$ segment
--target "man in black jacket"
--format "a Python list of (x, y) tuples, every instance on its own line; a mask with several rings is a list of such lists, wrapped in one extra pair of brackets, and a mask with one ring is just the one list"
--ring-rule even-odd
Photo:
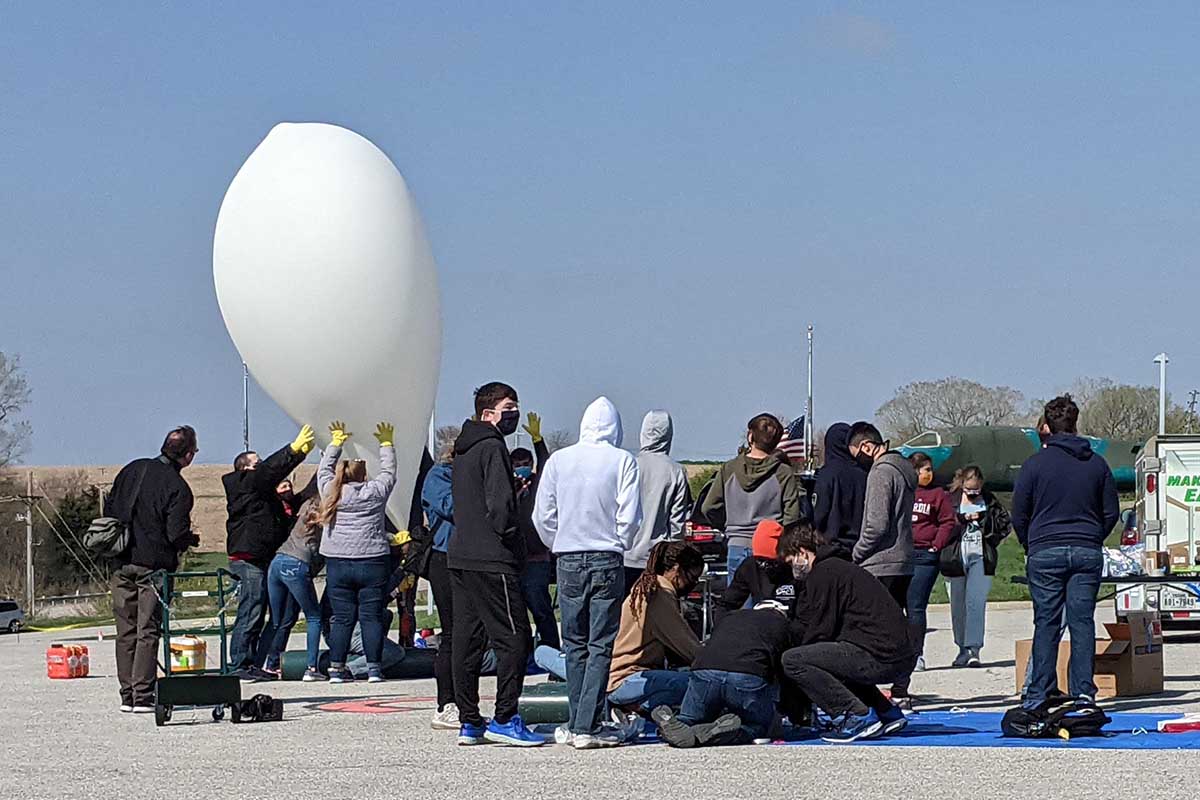
[(823, 534), (828, 542), (840, 544), (848, 560), (860, 535), (864, 508), (868, 471), (854, 459), (849, 450), (850, 425), (840, 422), (830, 426), (825, 437), (825, 462), (817, 474), (815, 484), (814, 525), (817, 531)]
[(227, 549), (230, 570), (238, 579), (238, 609), (230, 640), (229, 669), (247, 679), (273, 678), (260, 669), (272, 639), (273, 625), (262, 637), (267, 607), (267, 574), (271, 560), (290, 532), (290, 520), (277, 490), (278, 484), (301, 464), (314, 445), (315, 437), (312, 427), (304, 425), (294, 441), (262, 461), (254, 451), (242, 452), (234, 461), (234, 470), (221, 477), (227, 500)]
[(190, 426), (183, 426), (168, 433), (157, 458), (134, 460), (119, 472), (104, 505), (104, 514), (121, 520), (129, 526), (131, 546), (114, 560), (111, 588), (117, 635), (115, 645), (122, 712), (150, 713), (154, 711), (158, 648), (161, 631), (161, 608), (158, 594), (160, 573), (176, 570), (181, 552), (200, 542), (189, 526), (194, 494), (179, 473), (191, 463), (198, 449), (195, 431)]
[(827, 741), (843, 743), (895, 732), (905, 726), (905, 715), (882, 695), (875, 685), (891, 681), (911, 671), (915, 660), (904, 613), (885, 587), (867, 571), (838, 557), (838, 546), (824, 544), (816, 534), (806, 532), (793, 539), (780, 541), (779, 557), (792, 565), (796, 579), (804, 583), (804, 598), (807, 605), (807, 624), (792, 634), (800, 644), (782, 655), (783, 673), (818, 707), (836, 721), (836, 729), (824, 737)]
[[(455, 527), (446, 553), (451, 577), (454, 610), (453, 677), (460, 722), (459, 745), (479, 744), (489, 741), (517, 746), (537, 746), (544, 740), (526, 729), (517, 711), (531, 640), (530, 626), (520, 584), (526, 554), (525, 541), (519, 529), (512, 463), (503, 437), (516, 431), (520, 416), (516, 390), (504, 383), (492, 382), (475, 391), (475, 418), (465, 421), (456, 444), (451, 486)], [(497, 657), (497, 691), (494, 718), (486, 724), (480, 713), (478, 687), (483, 655), (490, 638)]]

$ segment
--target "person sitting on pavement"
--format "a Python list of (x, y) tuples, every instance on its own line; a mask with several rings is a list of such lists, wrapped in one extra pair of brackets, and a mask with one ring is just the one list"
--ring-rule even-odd
[(781, 603), (790, 611), (795, 600), (795, 585), (790, 566), (778, 560), (776, 553), (779, 540), (785, 529), (776, 520), (763, 520), (757, 526), (752, 543), (752, 557), (743, 561), (734, 574), (723, 595), (716, 599), (714, 611), (717, 624), (729, 612), (745, 608), (748, 600), (755, 604), (767, 600), (775, 600)]
[(686, 748), (695, 746), (745, 744), (758, 741), (766, 743), (777, 718), (776, 703), (778, 692), (779, 660), (789, 643), (788, 610), (784, 603), (766, 599), (753, 608), (734, 611), (725, 616), (693, 662), (687, 690), (677, 716), (668, 705), (655, 708), (652, 715), (661, 736), (671, 747)]
[(792, 631), (801, 643), (782, 654), (782, 674), (835, 722), (835, 729), (822, 737), (828, 742), (845, 743), (897, 732), (906, 725), (905, 713), (883, 696), (876, 686), (910, 673), (916, 660), (903, 611), (883, 585), (863, 568), (838, 557), (838, 545), (827, 545), (819, 535), (807, 529), (794, 539), (782, 540), (778, 556), (792, 566), (797, 582), (803, 582), (808, 621), (803, 631)]

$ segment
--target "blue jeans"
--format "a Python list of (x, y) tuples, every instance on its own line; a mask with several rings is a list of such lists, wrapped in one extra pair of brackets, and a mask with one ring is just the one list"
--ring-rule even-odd
[(1064, 608), (1071, 641), (1068, 676), (1069, 692), (1072, 696), (1095, 697), (1096, 687), (1093, 680), (1095, 649), (1095, 610), (1097, 594), (1101, 580), (1103, 557), (1100, 549), (1075, 546), (1058, 546), (1038, 550), (1027, 557), (1026, 569), (1034, 610), (1035, 629), (1031, 657), (1032, 678), (1024, 706), (1032, 707), (1041, 703), (1056, 686), (1058, 641)]
[(647, 670), (628, 676), (608, 696), (608, 700), (611, 705), (624, 709), (636, 708), (643, 716), (649, 717), (651, 711), (657, 706), (664, 705), (676, 708), (681, 705), (689, 684), (689, 672), (668, 670)]
[[(308, 667), (315, 670), (319, 664), (321, 636), (321, 609), (308, 564), (292, 556), (280, 554), (273, 559), (268, 571), (268, 589), (272, 618), (276, 620), (286, 620), (289, 601), (298, 605), (304, 615), (307, 627), (306, 638)], [(277, 658), (286, 648), (291, 626), (278, 624), (267, 659)]]
[(529, 612), (533, 619), (539, 645), (544, 645), (558, 650), (561, 646), (558, 624), (550, 594), (550, 587), (553, 576), (553, 564), (548, 561), (528, 561), (520, 577), (521, 589)]
[(922, 655), (927, 631), (927, 608), (932, 591), (940, 574), (939, 563), (939, 553), (923, 549), (915, 549), (913, 555), (913, 576), (907, 592), (907, 615), (917, 655)]
[(743, 561), (751, 557), (752, 552), (752, 548), (747, 546), (731, 545), (727, 545), (727, 574), (726, 583), (732, 582), (734, 574)]
[(256, 565), (246, 561), (230, 559), (229, 570), (238, 580), (238, 605), (234, 624), (230, 635), (229, 670), (234, 672), (257, 666), (261, 666), (262, 662), (256, 659), (267, 611), (267, 572)]
[(327, 593), (332, 607), (332, 617), (329, 640), (331, 664), (336, 667), (345, 664), (356, 620), (361, 624), (364, 655), (369, 666), (379, 666), (382, 661), (383, 642), (385, 635), (384, 612), (386, 601), (385, 590), (392, 571), (388, 556), (360, 559), (327, 558)]
[(984, 558), (981, 552), (964, 557), (964, 576), (947, 579), (950, 597), (953, 635), (960, 651), (966, 649), (981, 650), (984, 644), (986, 617), (986, 606), (992, 580), (985, 572)]
[(777, 689), (761, 677), (742, 673), (717, 670), (696, 670), (691, 672), (687, 688), (678, 717), (679, 721), (689, 725), (712, 722), (727, 713), (735, 714), (742, 720), (742, 729), (747, 739), (764, 738), (773, 723), (776, 711)]
[(610, 552), (563, 553), (557, 560), (559, 599), (562, 615), (562, 636), (567, 662), (567, 679), (570, 710), (569, 729), (574, 734), (592, 734), (599, 731), (603, 716), (606, 690), (614, 642), (619, 629), (624, 577), (622, 554)]

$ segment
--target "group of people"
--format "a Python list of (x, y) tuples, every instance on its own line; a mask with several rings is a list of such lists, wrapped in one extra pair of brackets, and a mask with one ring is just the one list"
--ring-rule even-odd
[[(417, 488), (427, 538), (389, 529), (384, 507), (396, 481), (391, 425), (379, 424), (380, 472), (368, 477), (365, 462), (340, 458), (350, 433), (336, 421), (313, 483), (299, 493), (283, 482), (315, 445), (311, 427), (267, 460), (243, 452), (227, 477), (230, 569), (239, 577), (239, 607), (231, 647), (232, 665), (248, 678), (271, 677), (298, 612), (308, 620), (306, 680), (352, 681), (345, 659), (357, 625), (369, 681), (381, 680), (387, 599), (398, 583), (397, 552), (422, 545), (430, 550), (413, 570), (429, 580), (442, 628), (436, 660), (437, 707), (431, 726), (456, 731), (459, 744), (543, 745), (517, 714), (524, 678), (532, 663), (565, 680), (570, 714), (554, 741), (583, 750), (631, 742), (651, 719), (669, 744), (680, 747), (760, 741), (779, 735), (784, 720), (812, 725), (829, 741), (846, 742), (892, 734), (904, 727), (911, 673), (924, 667), (925, 609), (939, 573), (950, 582), (958, 667), (979, 664), (986, 599), (999, 544), (1012, 527), (1026, 550), (1036, 629), (1027, 704), (1036, 705), (1054, 691), (1057, 642), (1064, 613), (1072, 633), (1071, 694), (1093, 697), (1091, 642), (1101, 543), (1117, 518), (1116, 491), (1108, 467), (1076, 433), (1078, 409), (1068, 397), (1052, 400), (1039, 427), (1045, 446), (1020, 472), (1011, 516), (988, 491), (978, 467), (959, 471), (949, 489), (934, 486), (934, 464), (921, 452), (905, 459), (870, 423), (836, 424), (827, 431), (825, 464), (809, 494), (779, 446), (785, 426), (769, 413), (751, 419), (740, 454), (720, 467), (694, 506), (685, 471), (669, 457), (673, 434), (671, 415), (653, 410), (642, 420), (640, 453), (623, 451), (621, 417), (603, 396), (585, 409), (578, 443), (549, 454), (535, 413), (525, 423), (534, 448), (509, 451), (505, 439), (522, 423), (518, 395), (512, 387), (495, 381), (475, 390), (473, 415)], [(195, 431), (181, 427), (168, 435), (159, 458), (134, 461), (118, 475), (105, 512), (128, 520), (134, 545), (120, 559), (113, 586), (122, 710), (151, 708), (158, 631), (155, 573), (176, 568), (179, 554), (196, 542), (189, 525), (191, 494), (179, 473), (197, 453)], [(711, 567), (683, 533), (692, 514), (725, 532), (728, 551), (713, 633), (704, 643), (681, 606)], [(489, 720), (479, 710), (479, 680), (488, 659), (497, 677), (495, 711)], [(322, 623), (328, 619), (328, 671), (319, 660)], [(326, 599), (318, 600), (312, 579), (326, 568)], [(549, 589), (556, 582), (561, 635)], [(890, 700), (877, 686), (891, 683)]]

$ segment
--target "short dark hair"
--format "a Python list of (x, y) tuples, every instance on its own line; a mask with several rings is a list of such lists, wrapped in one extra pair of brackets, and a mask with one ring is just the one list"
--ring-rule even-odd
[(235, 471), (244, 471), (249, 466), (250, 456), (257, 453), (254, 451), (244, 451), (237, 456), (234, 461), (233, 464)]
[(747, 425), (747, 429), (750, 435), (750, 439), (754, 446), (761, 450), (769, 453), (775, 451), (783, 436), (783, 426), (780, 420), (772, 414), (762, 413), (751, 419)]
[(474, 393), (474, 404), (476, 420), (481, 418), (483, 411), (492, 409), (506, 399), (510, 399), (515, 402), (519, 402), (517, 393), (513, 387), (501, 382), (490, 382), (476, 389)]
[(912, 453), (908, 458), (913, 467), (918, 471), (927, 466), (932, 469), (933, 463), (929, 455), (923, 452), (918, 451)]
[(777, 546), (777, 559), (781, 561), (799, 554), (801, 549), (808, 550), (815, 553), (825, 542), (819, 533), (806, 521), (801, 521), (788, 526), (780, 536)]
[(522, 465), (527, 464), (532, 465), (534, 461), (534, 454), (526, 448), (517, 448), (511, 451), (510, 456), (511, 462), (515, 465), (521, 464)]
[(160, 451), (162, 456), (176, 462), (181, 461), (189, 455), (198, 452), (196, 432), (191, 426), (184, 425), (171, 430), (165, 438)]
[(1068, 433), (1073, 434), (1077, 432), (1077, 425), (1079, 413), (1079, 408), (1070, 395), (1063, 395), (1052, 400), (1045, 405), (1044, 412), (1044, 418), (1052, 434)]
[(884, 440), (878, 428), (869, 422), (864, 421), (860, 421), (853, 424), (850, 429), (848, 441), (848, 446), (852, 446), (859, 445), (863, 443), (882, 444)]

